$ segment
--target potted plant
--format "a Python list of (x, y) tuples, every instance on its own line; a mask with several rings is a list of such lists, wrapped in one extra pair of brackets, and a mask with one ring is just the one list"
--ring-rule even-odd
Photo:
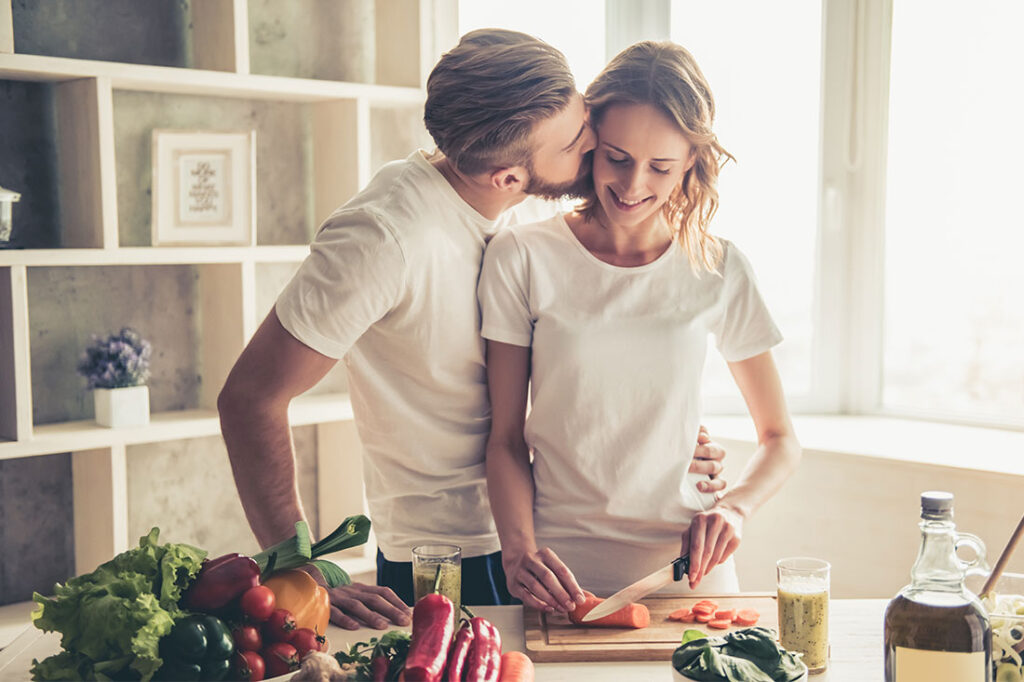
[(104, 339), (94, 335), (92, 344), (86, 348), (79, 361), (78, 372), (88, 380), (88, 388), (93, 389), (95, 411), (95, 419), (99, 424), (109, 427), (140, 426), (149, 423), (149, 395), (146, 383), (149, 376), (149, 364), (152, 346), (134, 329), (126, 327), (117, 334), (113, 334)]

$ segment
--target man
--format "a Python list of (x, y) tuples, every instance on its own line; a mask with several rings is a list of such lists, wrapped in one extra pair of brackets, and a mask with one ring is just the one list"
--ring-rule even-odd
[[(265, 547), (291, 535), (302, 515), (286, 410), (291, 399), (314, 386), (341, 357), (345, 359), (355, 420), (363, 447), (366, 493), (378, 544), (378, 586), (352, 585), (332, 590), (332, 621), (342, 627), (408, 625), (412, 590), (410, 548), (419, 544), (458, 544), (463, 550), (463, 603), (507, 603), (509, 599), (486, 489), (484, 454), (490, 416), (476, 289), (484, 246), (491, 235), (516, 218), (513, 208), (529, 195), (561, 197), (577, 182), (585, 155), (595, 146), (582, 101), (563, 55), (538, 39), (512, 31), (485, 29), (467, 34), (435, 67), (428, 80), (424, 122), (440, 151), (430, 156), (420, 151), (384, 167), (358, 195), (331, 215), (318, 232), (310, 254), (236, 363), (218, 400), (222, 427), (242, 505), (259, 543)], [(702, 444), (694, 470), (717, 473), (722, 450)]]

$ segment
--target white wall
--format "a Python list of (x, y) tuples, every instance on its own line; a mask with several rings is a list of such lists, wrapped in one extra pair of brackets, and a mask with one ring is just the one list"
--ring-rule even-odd
[[(805, 450), (800, 467), (783, 488), (745, 525), (743, 542), (736, 556), (741, 588), (745, 591), (774, 590), (774, 561), (785, 556), (811, 556), (826, 559), (832, 563), (832, 596), (838, 598), (889, 598), (909, 581), (909, 571), (915, 559), (919, 541), (919, 494), (926, 490), (946, 490), (955, 494), (955, 519), (958, 529), (980, 536), (988, 547), (988, 563), (993, 565), (1024, 512), (1024, 476), (986, 472), (897, 461), (852, 454)], [(750, 442), (716, 439), (727, 449), (725, 479), (733, 483), (754, 449)], [(1024, 574), (1024, 550), (1011, 559), (1007, 571)], [(964, 453), (965, 466), (970, 460), (970, 453)]]

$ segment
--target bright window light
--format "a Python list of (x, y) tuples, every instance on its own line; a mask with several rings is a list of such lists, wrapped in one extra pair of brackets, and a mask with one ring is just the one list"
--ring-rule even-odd
[(893, 21), (887, 185), (883, 406), (890, 409), (1024, 425), (1024, 215), (1020, 206), (1024, 177), (1024, 90), (1021, 85), (1024, 45), (1018, 36), (1024, 23), (1024, 3), (982, 0), (966, 6), (960, 1), (893, 2)]
[[(773, 351), (789, 398), (805, 396), (811, 392), (812, 323), (818, 207), (821, 76), (821, 0), (796, 0), (780, 3), (751, 0), (724, 2), (673, 1), (671, 8), (671, 38), (692, 52), (715, 94), (717, 114), (715, 128), (721, 142), (739, 161), (726, 164), (719, 178), (720, 206), (711, 231), (732, 241), (749, 257), (776, 322), (786, 339)], [(705, 391), (709, 409), (743, 410), (742, 401), (724, 362), (711, 343), (705, 378)]]

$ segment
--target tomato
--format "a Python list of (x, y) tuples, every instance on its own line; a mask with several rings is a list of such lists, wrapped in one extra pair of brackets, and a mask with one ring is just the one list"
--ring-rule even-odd
[(313, 630), (309, 628), (302, 628), (295, 630), (289, 643), (297, 649), (300, 661), (309, 651), (322, 651), (326, 638), (318, 634)]
[(262, 647), (262, 637), (258, 628), (251, 625), (239, 626), (233, 630), (232, 634), (237, 650), (242, 651), (251, 651), (258, 652)]
[(275, 609), (267, 621), (264, 625), (263, 632), (264, 639), (268, 642), (290, 642), (296, 628), (296, 623), (294, 618), (290, 611), (283, 609)]
[(231, 674), (231, 679), (236, 680), (257, 682), (264, 679), (266, 668), (264, 660), (259, 653), (251, 651), (239, 651), (232, 657)]
[(298, 654), (296, 648), (289, 644), (284, 642), (276, 642), (267, 646), (263, 652), (266, 665), (266, 673), (272, 677), (280, 676), (299, 669), (300, 665)]
[(263, 622), (267, 620), (276, 608), (276, 598), (274, 593), (270, 588), (263, 585), (258, 585), (248, 589), (241, 595), (240, 604), (243, 615), (248, 619), (255, 622)]

